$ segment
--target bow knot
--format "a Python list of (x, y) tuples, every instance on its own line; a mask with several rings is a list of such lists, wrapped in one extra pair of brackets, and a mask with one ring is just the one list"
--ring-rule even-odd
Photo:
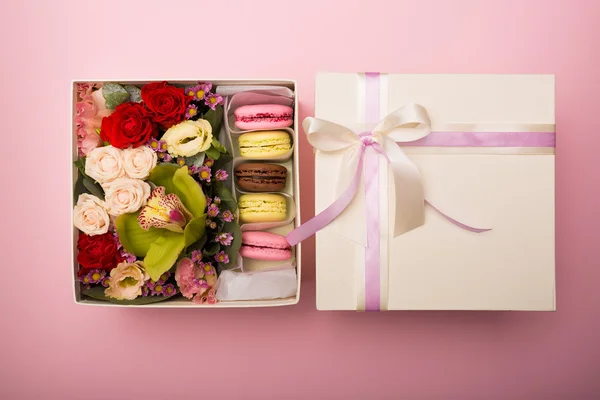
[(362, 132), (364, 133), (360, 133), (359, 136), (361, 141), (364, 146), (369, 146), (376, 142), (374, 140), (372, 134), (372, 132)]
[[(392, 180), (391, 191), (393, 195), (392, 203), (394, 207), (390, 215), (393, 226), (393, 236), (395, 237), (423, 225), (425, 216), (424, 209), (425, 199), (420, 175), (416, 166), (404, 153), (397, 143), (417, 140), (428, 135), (430, 131), (430, 122), (425, 108), (416, 104), (410, 104), (399, 109), (385, 117), (370, 131), (357, 134), (351, 129), (331, 122), (310, 117), (306, 118), (303, 124), (309, 143), (315, 148), (325, 153), (342, 153), (341, 166), (336, 190), (338, 199), (327, 209), (292, 236), (293, 241), (297, 242), (308, 236), (317, 228), (332, 223), (341, 235), (359, 244), (366, 245), (366, 226), (362, 229), (356, 229), (356, 219), (366, 220), (364, 196), (356, 196), (357, 192), (364, 193), (364, 187), (360, 185), (363, 174), (363, 160), (370, 147), (378, 154), (384, 156), (388, 163)], [(343, 212), (349, 213), (354, 218), (336, 218)], [(365, 171), (365, 178), (370, 181), (374, 178)]]

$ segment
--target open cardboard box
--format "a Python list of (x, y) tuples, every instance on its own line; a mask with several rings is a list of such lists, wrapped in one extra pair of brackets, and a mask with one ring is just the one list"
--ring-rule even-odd
[[(146, 305), (121, 305), (93, 299), (81, 294), (81, 285), (77, 278), (78, 264), (76, 260), (77, 252), (78, 228), (72, 227), (72, 277), (75, 303), (85, 305), (117, 307), (172, 308), (236, 308), (282, 306), (297, 304), (299, 300), (301, 279), (301, 258), (300, 243), (294, 248), (297, 282), (296, 296), (288, 298), (258, 301), (221, 301), (214, 305), (199, 305), (179, 296), (173, 299)], [(77, 181), (79, 172), (73, 163), (78, 158), (77, 151), (77, 141), (74, 122), (75, 116), (75, 106), (77, 99), (76, 84), (86, 82), (114, 82), (138, 86), (157, 81), (165, 80), (171, 84), (178, 86), (192, 85), (198, 81), (205, 82), (212, 82), (214, 87), (220, 87), (249, 85), (256, 86), (256, 90), (265, 90), (271, 87), (286, 87), (293, 91), (294, 121), (292, 143), (298, 143), (298, 131), (300, 127), (298, 120), (298, 109), (297, 86), (295, 81), (278, 79), (268, 80), (263, 79), (259, 80), (247, 79), (242, 80), (230, 79), (203, 79), (183, 80), (177, 79), (143, 80), (91, 79), (89, 80), (74, 80), (71, 84), (72, 97), (71, 108), (71, 119), (72, 129), (71, 136), (72, 150), (71, 169), (72, 191)], [(291, 166), (288, 178), (290, 182), (286, 188), (285, 194), (290, 195), (295, 205), (295, 218), (288, 226), (279, 228), (283, 234), (300, 225), (299, 157), (298, 146), (294, 145), (294, 152), (287, 164)], [(219, 140), (227, 146), (229, 151), (233, 153), (232, 144), (236, 142), (231, 137), (228, 124), (224, 122), (219, 133)], [(232, 170), (233, 163), (229, 164), (227, 168), (231, 179), (228, 180), (230, 190), (235, 193)], [(75, 196), (71, 196), (72, 200), (71, 208), (73, 208), (76, 202)], [(226, 110), (223, 119), (227, 118)], [(228, 97), (225, 104), (227, 106)]]

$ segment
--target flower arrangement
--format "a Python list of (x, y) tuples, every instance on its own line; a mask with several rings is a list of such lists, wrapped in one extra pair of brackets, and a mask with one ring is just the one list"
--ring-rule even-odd
[(85, 296), (121, 304), (147, 304), (181, 296), (199, 304), (215, 304), (215, 286), (219, 273), (236, 265), (241, 239), (240, 227), (235, 219), (237, 205), (226, 184), (228, 174), (224, 166), (232, 159), (227, 150), (217, 139), (223, 117), (223, 98), (213, 91), (212, 83), (200, 83), (187, 87), (178, 87), (165, 82), (154, 82), (139, 87), (106, 82), (102, 83), (78, 83), (75, 122), (79, 157), (75, 163), (80, 173), (75, 189), (76, 203), (73, 212), (74, 225), (80, 231), (77, 243), (78, 278)]

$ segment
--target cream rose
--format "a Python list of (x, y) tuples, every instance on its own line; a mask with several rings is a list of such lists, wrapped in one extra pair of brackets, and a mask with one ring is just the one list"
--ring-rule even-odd
[(117, 216), (128, 213), (132, 213), (138, 211), (146, 202), (151, 192), (151, 188), (149, 184), (141, 180), (126, 178), (120, 178), (102, 185), (105, 191), (105, 198), (107, 211), (110, 215)]
[(188, 120), (173, 126), (166, 131), (162, 138), (167, 143), (167, 150), (172, 156), (190, 157), (195, 155), (200, 152), (206, 151), (211, 145), (213, 137), (212, 132), (212, 128), (210, 124), (207, 120), (200, 119), (196, 121)]
[(144, 179), (148, 177), (151, 170), (157, 165), (157, 154), (153, 150), (146, 146), (142, 146), (135, 148), (126, 149), (123, 151), (124, 159), (124, 169), (127, 176), (134, 179)]
[(74, 226), (84, 233), (92, 236), (107, 233), (109, 226), (109, 216), (106, 210), (106, 206), (105, 202), (94, 196), (89, 194), (81, 194), (73, 211), (74, 217)]
[(86, 159), (85, 169), (85, 173), (100, 184), (112, 181), (125, 175), (124, 166), (123, 150), (111, 146), (107, 146), (103, 147), (97, 147), (89, 152)]
[(149, 276), (145, 270), (144, 265), (142, 261), (137, 261), (133, 263), (122, 262), (110, 271), (109, 285), (105, 290), (105, 294), (106, 296), (121, 300), (132, 300), (141, 295), (142, 293), (142, 287), (149, 278)]

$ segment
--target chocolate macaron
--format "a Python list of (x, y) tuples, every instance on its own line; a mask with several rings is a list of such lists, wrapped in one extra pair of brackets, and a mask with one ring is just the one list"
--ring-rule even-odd
[(241, 190), (252, 192), (275, 192), (283, 190), (285, 188), (287, 176), (287, 169), (281, 165), (266, 163), (242, 163), (235, 167), (235, 173), (237, 184)]

